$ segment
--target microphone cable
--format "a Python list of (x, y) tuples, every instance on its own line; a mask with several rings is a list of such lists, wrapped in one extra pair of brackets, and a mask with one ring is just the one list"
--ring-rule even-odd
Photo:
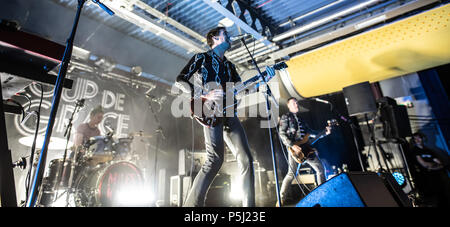
[[(36, 141), (39, 132), (40, 118), (41, 109), (43, 98), (43, 85), (40, 83), (36, 83), (40, 85), (41, 91), (41, 95), (39, 104), (38, 109), (36, 112), (36, 119), (37, 117), (36, 124), (34, 138), (33, 143), (31, 148), (29, 164), (29, 169), (26, 178), (25, 182), (26, 200), (24, 201), (28, 201), (29, 194), (31, 173), (33, 168), (33, 162), (35, 153)], [(31, 100), (30, 103), (29, 110), (31, 107)]]

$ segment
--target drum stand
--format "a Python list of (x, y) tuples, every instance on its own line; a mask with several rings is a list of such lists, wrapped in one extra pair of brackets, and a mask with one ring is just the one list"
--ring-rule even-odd
[[(63, 159), (63, 164), (61, 168), (58, 172), (56, 176), (56, 182), (54, 190), (56, 192), (54, 200), (55, 202), (58, 198), (58, 193), (59, 185), (63, 183), (62, 182), (63, 171), (66, 171), (68, 164), (66, 161), (67, 153), (67, 148), (71, 135), (72, 127), (72, 123), (74, 115), (80, 111), (80, 110), (84, 105), (84, 99), (77, 101), (75, 107), (74, 111), (73, 111), (68, 124), (65, 131), (64, 136), (67, 136), (67, 140), (64, 154)], [(78, 149), (75, 149), (74, 154), (74, 159), (72, 162), (70, 175), (69, 180), (69, 184), (67, 197), (66, 206), (68, 206), (68, 202), (73, 176), (77, 162), (77, 159)]]
[[(160, 136), (158, 136), (157, 139), (157, 143), (155, 151), (154, 166), (154, 189), (154, 193), (157, 193), (157, 188), (158, 190), (157, 183), (158, 182), (157, 175), (157, 161), (159, 150)], [(156, 133), (160, 133), (163, 140), (165, 140), (165, 137), (159, 120), (153, 108), (151, 99), (149, 99), (149, 106), (152, 113), (154, 117), (156, 123), (158, 127), (155, 131)]]

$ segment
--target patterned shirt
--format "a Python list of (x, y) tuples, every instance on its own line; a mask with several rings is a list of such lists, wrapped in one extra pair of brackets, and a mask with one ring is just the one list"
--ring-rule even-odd
[(279, 134), (282, 141), (287, 147), (291, 147), (296, 141), (302, 140), (306, 133), (310, 133), (311, 138), (312, 137), (316, 137), (314, 136), (318, 133), (316, 131), (309, 128), (306, 123), (301, 120), (297, 115), (291, 112), (288, 113), (283, 115), (280, 120)]
[[(196, 93), (193, 95), (198, 95), (197, 93), (202, 90), (197, 88), (202, 88), (204, 93), (210, 89), (208, 82), (215, 82), (216, 85), (220, 85), (225, 90), (227, 82), (239, 82), (242, 80), (238, 74), (234, 65), (224, 57), (223, 62), (220, 58), (213, 50), (209, 50), (209, 51), (202, 53), (195, 54), (190, 60), (177, 77), (176, 80), (178, 87), (182, 88), (179, 82), (185, 82), (190, 86), (190, 90), (182, 90), (185, 92), (190, 92), (194, 91)], [(193, 83), (189, 82), (194, 74), (195, 75)]]

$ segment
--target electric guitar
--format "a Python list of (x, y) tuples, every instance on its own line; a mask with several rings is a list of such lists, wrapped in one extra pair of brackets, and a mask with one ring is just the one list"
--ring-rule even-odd
[[(225, 101), (227, 95), (232, 96), (229, 98), (233, 98), (233, 103), (224, 106), (216, 103), (205, 98), (191, 98), (191, 114), (201, 125), (209, 127), (213, 127), (217, 126), (220, 122), (220, 118), (227, 115), (226, 114), (227, 109), (237, 106), (241, 100), (237, 100), (235, 97), (241, 92), (247, 89), (252, 85), (259, 80), (264, 76), (266, 83), (273, 77), (268, 77), (266, 71), (260, 73), (263, 75), (257, 75), (249, 79), (242, 83), (237, 86), (230, 92), (223, 93), (223, 101)], [(288, 67), (286, 63), (281, 62), (272, 66), (275, 70), (279, 70), (284, 69)], [(199, 110), (197, 110), (193, 107), (196, 106), (202, 108)], [(256, 84), (257, 87), (263, 82), (261, 81)], [(208, 111), (203, 111), (206, 109)]]
[[(294, 159), (297, 163), (301, 164), (306, 160), (308, 156), (314, 153), (314, 149), (310, 146), (305, 145), (308, 143), (310, 134), (308, 133), (302, 138), (304, 139), (295, 142), (294, 145), (296, 145), (300, 147), (301, 148), (300, 152), (296, 152), (292, 147), (289, 147), (288, 149), (290, 153), (294, 158)], [(326, 129), (325, 129), (315, 136), (317, 137), (309, 144), (312, 145), (316, 142), (322, 138), (326, 136)], [(328, 126), (337, 126), (338, 122), (334, 119), (332, 119), (327, 121)]]

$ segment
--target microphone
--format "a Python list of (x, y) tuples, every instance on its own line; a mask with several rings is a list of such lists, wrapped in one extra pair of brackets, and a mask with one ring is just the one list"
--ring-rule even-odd
[(252, 34), (247, 33), (243, 33), (245, 34), (242, 34), (235, 36), (230, 37), (230, 39), (231, 41), (235, 41), (250, 35)]
[(13, 163), (12, 167), (14, 167), (12, 168), (18, 167), (23, 170), (26, 169), (27, 165), (27, 162), (25, 157), (21, 157), (20, 160), (17, 161)]
[(76, 105), (80, 107), (84, 107), (85, 101), (85, 99), (79, 99), (76, 101)]
[(114, 15), (115, 13), (105, 5), (98, 0), (93, 0), (91, 1), (97, 4), (110, 15)]
[(320, 102), (327, 104), (331, 104), (330, 103), (329, 101), (318, 98), (314, 98), (315, 101)]

